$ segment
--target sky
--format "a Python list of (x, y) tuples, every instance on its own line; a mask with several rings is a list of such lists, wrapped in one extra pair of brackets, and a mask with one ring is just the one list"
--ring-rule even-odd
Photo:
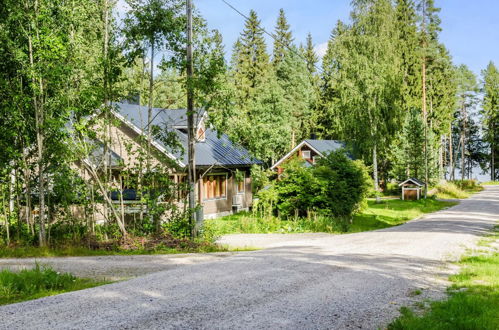
[[(455, 64), (467, 64), (477, 75), (491, 60), (499, 66), (499, 0), (436, 0), (436, 5), (441, 8), (442, 30), (440, 38), (450, 51)], [(320, 56), (324, 53), (330, 33), (337, 20), (349, 21), (350, 0), (225, 0), (243, 13), (247, 15), (252, 8), (256, 11), (265, 29), (269, 32), (273, 31), (280, 7), (284, 9), (297, 43), (304, 43), (307, 33), (311, 32), (314, 42), (316, 51)], [(222, 33), (227, 53), (231, 52), (234, 43), (243, 29), (244, 25), (244, 18), (230, 8), (221, 0), (192, 0), (207, 21), (210, 28), (217, 29)], [(273, 44), (268, 40), (269, 52)]]

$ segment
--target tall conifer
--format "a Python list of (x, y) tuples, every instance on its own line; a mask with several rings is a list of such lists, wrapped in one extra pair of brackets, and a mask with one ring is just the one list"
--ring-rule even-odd
[(290, 26), (287, 21), (284, 10), (281, 7), (275, 29), (274, 39), (273, 58), (273, 64), (278, 65), (284, 58), (289, 52), (289, 47), (292, 45), (293, 41), (292, 33), (290, 29)]

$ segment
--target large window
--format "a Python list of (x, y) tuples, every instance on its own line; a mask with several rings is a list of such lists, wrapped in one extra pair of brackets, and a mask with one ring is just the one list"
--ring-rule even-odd
[(211, 174), (203, 177), (203, 200), (227, 199), (227, 174)]

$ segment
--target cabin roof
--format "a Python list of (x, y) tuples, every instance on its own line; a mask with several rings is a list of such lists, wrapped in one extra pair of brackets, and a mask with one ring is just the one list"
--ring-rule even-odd
[(297, 151), (304, 146), (307, 146), (321, 156), (323, 156), (328, 153), (344, 148), (345, 148), (345, 143), (341, 141), (333, 140), (322, 140), (308, 139), (304, 140), (300, 143), (287, 154), (275, 163), (270, 169), (274, 169), (281, 164), (290, 157)]
[[(211, 128), (206, 127), (205, 132), (205, 140), (196, 141), (195, 160), (196, 166), (249, 166), (253, 164), (261, 164), (261, 161), (252, 157), (246, 149), (233, 143), (226, 134), (222, 134)], [(174, 150), (163, 141), (158, 134), (153, 134), (153, 143), (159, 150), (164, 152), (173, 159), (177, 160), (182, 167), (188, 162), (187, 157), (187, 109), (173, 109), (153, 108), (151, 125), (161, 133), (171, 132), (176, 135), (181, 145), (183, 150)], [(130, 126), (139, 134), (143, 134), (147, 127), (148, 110), (147, 106), (141, 106), (136, 104), (122, 103), (116, 103), (114, 104), (117, 117)], [(195, 123), (198, 128), (202, 125), (207, 118), (207, 112), (202, 110), (195, 114)]]

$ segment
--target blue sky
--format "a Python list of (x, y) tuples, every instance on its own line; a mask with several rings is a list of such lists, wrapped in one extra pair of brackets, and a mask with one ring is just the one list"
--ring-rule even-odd
[[(441, 41), (449, 48), (455, 64), (466, 64), (478, 75), (491, 59), (499, 66), (499, 0), (436, 0), (437, 6), (442, 8), (440, 15), (442, 23)], [(311, 32), (319, 54), (323, 52), (331, 31), (337, 20), (348, 20), (351, 0), (226, 0), (247, 15), (252, 8), (257, 12), (264, 28), (269, 32), (273, 30), (279, 9), (284, 8), (297, 43), (304, 42), (307, 33)], [(227, 52), (230, 53), (233, 44), (244, 27), (244, 19), (226, 5), (220, 0), (193, 0), (195, 4), (211, 28), (216, 28), (222, 33)], [(268, 44), (270, 52), (271, 40)]]

